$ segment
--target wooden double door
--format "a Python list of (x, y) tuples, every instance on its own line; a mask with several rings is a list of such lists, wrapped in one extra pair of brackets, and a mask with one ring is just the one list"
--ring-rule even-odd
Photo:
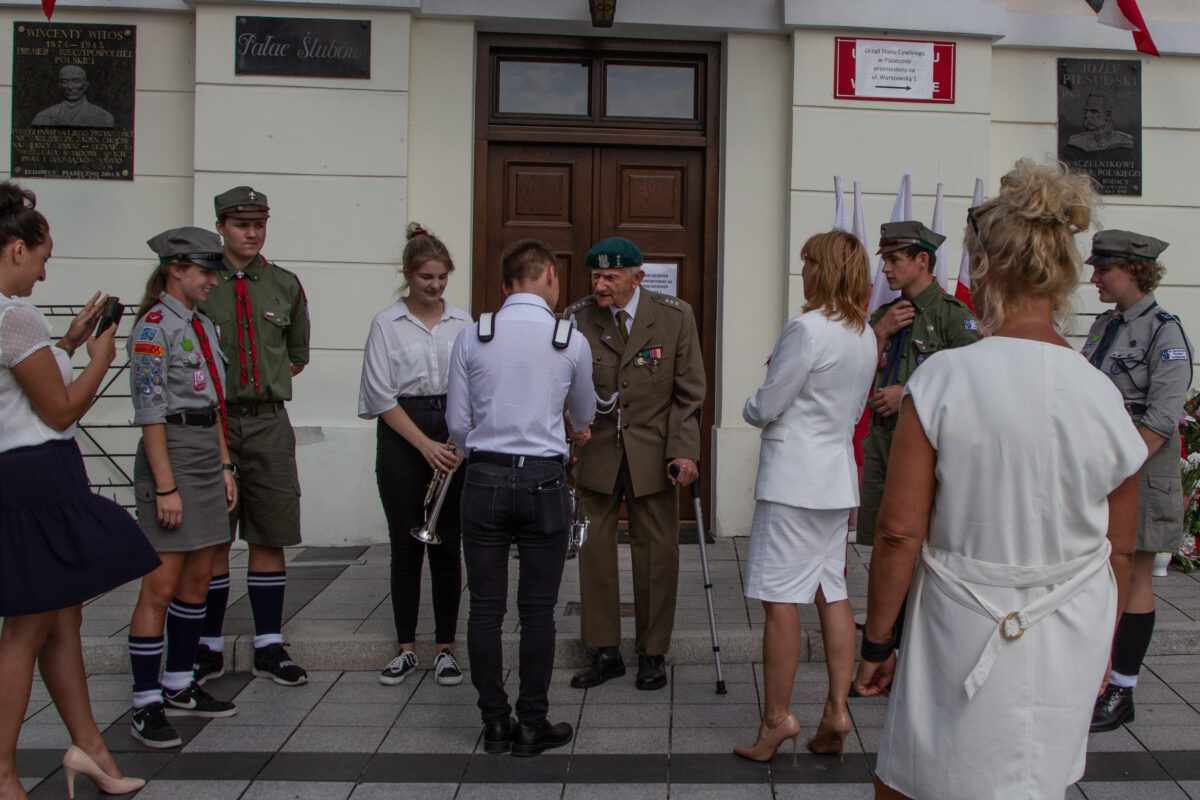
[[(707, 158), (706, 149), (579, 144), (543, 144), (488, 142), (486, 148), (485, 221), (485, 243), (476, 252), (473, 299), (473, 314), (496, 309), (502, 304), (500, 254), (506, 245), (525, 237), (544, 240), (558, 255), (562, 288), (556, 312), (591, 293), (590, 275), (583, 260), (595, 242), (614, 235), (628, 238), (641, 249), (648, 271), (658, 279), (644, 283), (648, 288), (667, 289), (693, 307), (701, 340), (708, 384), (702, 428), (702, 497), (708, 498), (709, 446), (713, 401), (715, 332), (714, 293), (708, 260), (714, 248), (706, 224)], [(681, 519), (694, 520), (690, 492), (680, 493)]]

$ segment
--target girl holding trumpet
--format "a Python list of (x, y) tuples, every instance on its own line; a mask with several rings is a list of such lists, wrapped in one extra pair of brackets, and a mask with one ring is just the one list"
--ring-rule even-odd
[[(373, 318), (365, 347), (358, 408), (360, 418), (377, 420), (376, 476), (391, 543), (391, 594), (399, 654), (381, 670), (381, 684), (399, 685), (418, 665), (414, 644), (419, 605), (422, 565), (428, 549), (435, 621), (436, 654), (434, 668), (437, 683), (447, 686), (460, 684), (463, 676), (453, 654), (461, 590), (459, 501), (463, 474), (455, 470), (463, 458), (450, 441), (445, 421), (445, 397), (451, 349), (459, 332), (471, 324), (470, 314), (442, 299), (454, 264), (443, 242), (415, 222), (409, 225), (402, 265), (402, 298)], [(436, 472), (453, 473), (432, 532), (441, 540), (437, 545), (413, 535), (426, 525), (426, 490)]]

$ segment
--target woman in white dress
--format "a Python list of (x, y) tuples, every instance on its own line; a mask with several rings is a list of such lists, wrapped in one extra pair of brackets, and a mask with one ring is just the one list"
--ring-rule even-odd
[[(980, 321), (993, 335), (971, 346), (937, 353), (923, 364), (906, 385), (872, 560), (862, 658), (854, 688), (867, 697), (892, 687), (876, 767), (876, 798), (1062, 798), (1068, 785), (1082, 777), (1092, 706), (1104, 673), (1117, 615), (1125, 601), (1134, 544), (1138, 470), (1147, 453), (1112, 383), (1069, 347), (1059, 330), (1082, 265), (1073, 237), (1090, 226), (1096, 197), (1090, 178), (1022, 159), (1001, 181), (1000, 196), (971, 211), (966, 232), (974, 297)], [(906, 593), (908, 598), (899, 663), (894, 653), (894, 625)]]
[(797, 604), (817, 603), (826, 653), (830, 687), (817, 735), (807, 742), (812, 752), (840, 754), (851, 723), (846, 707), (854, 660), (855, 627), (845, 587), (846, 533), (850, 509), (858, 505), (857, 471), (852, 444), (853, 430), (863, 411), (876, 361), (876, 341), (866, 321), (865, 307), (870, 291), (868, 254), (855, 237), (840, 230), (812, 236), (802, 248), (804, 312), (787, 322), (769, 361), (765, 384), (744, 404), (744, 420), (763, 429), (746, 579), (745, 596), (761, 600), (765, 611), (763, 654), (765, 687), (763, 717), (755, 745), (733, 748), (736, 754), (755, 761), (768, 761), (782, 742), (791, 738), (794, 754), (801, 725), (788, 709), (800, 651), (801, 629)]

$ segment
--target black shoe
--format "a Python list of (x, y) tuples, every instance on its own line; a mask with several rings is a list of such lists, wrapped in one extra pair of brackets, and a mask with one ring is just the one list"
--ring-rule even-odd
[(573, 737), (573, 730), (570, 724), (566, 722), (551, 724), (547, 719), (532, 726), (521, 723), (517, 725), (512, 737), (511, 751), (512, 755), (520, 757), (528, 757), (536, 755), (546, 750), (562, 746), (569, 743)]
[(490, 754), (504, 754), (509, 752), (512, 741), (514, 729), (518, 725), (513, 717), (508, 717), (503, 719), (485, 722), (483, 730), (484, 752)]
[(306, 671), (292, 661), (283, 644), (274, 643), (261, 648), (255, 648), (253, 669), (252, 674), (258, 677), (270, 678), (277, 684), (285, 686), (295, 686), (307, 683), (308, 677)]
[(194, 665), (194, 678), (197, 685), (202, 685), (209, 680), (221, 677), (225, 672), (223, 653), (211, 650), (207, 645), (200, 644), (197, 649)]
[(639, 664), (635, 687), (640, 690), (656, 690), (665, 687), (667, 683), (665, 668), (665, 656), (645, 656), (639, 655), (638, 660)]
[(601, 647), (592, 653), (592, 662), (590, 666), (575, 673), (571, 680), (570, 685), (574, 688), (590, 688), (601, 684), (606, 681), (626, 674), (626, 670), (623, 660), (617, 647)]
[(194, 682), (187, 687), (177, 692), (163, 691), (165, 711), (170, 716), (190, 716), (208, 718), (230, 717), (236, 715), (237, 709), (233, 703), (216, 699)]
[(182, 741), (176, 730), (166, 718), (163, 703), (156, 702), (144, 707), (133, 709), (131, 726), (130, 731), (133, 738), (152, 748), (161, 749), (180, 746)]
[(1134, 721), (1134, 706), (1131, 687), (1119, 687), (1110, 683), (1103, 694), (1098, 698), (1095, 704), (1090, 729), (1091, 733), (1112, 731), (1126, 723)]

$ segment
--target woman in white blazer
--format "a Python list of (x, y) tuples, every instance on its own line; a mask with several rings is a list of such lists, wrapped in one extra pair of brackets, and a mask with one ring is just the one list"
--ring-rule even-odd
[(802, 313), (787, 322), (769, 361), (766, 381), (744, 405), (744, 420), (763, 429), (746, 578), (746, 597), (762, 600), (765, 612), (763, 652), (765, 690), (763, 719), (755, 745), (733, 748), (738, 755), (757, 761), (769, 760), (783, 741), (792, 738), (794, 755), (801, 725), (788, 709), (801, 645), (801, 629), (797, 604), (816, 602), (824, 638), (830, 686), (818, 733), (807, 742), (813, 753), (841, 753), (851, 722), (846, 707), (854, 660), (855, 628), (845, 586), (846, 534), (850, 510), (858, 505), (858, 481), (852, 441), (854, 427), (863, 411), (875, 366), (876, 344), (864, 312), (870, 290), (868, 253), (855, 237), (841, 230), (812, 236), (801, 249), (805, 303)]

